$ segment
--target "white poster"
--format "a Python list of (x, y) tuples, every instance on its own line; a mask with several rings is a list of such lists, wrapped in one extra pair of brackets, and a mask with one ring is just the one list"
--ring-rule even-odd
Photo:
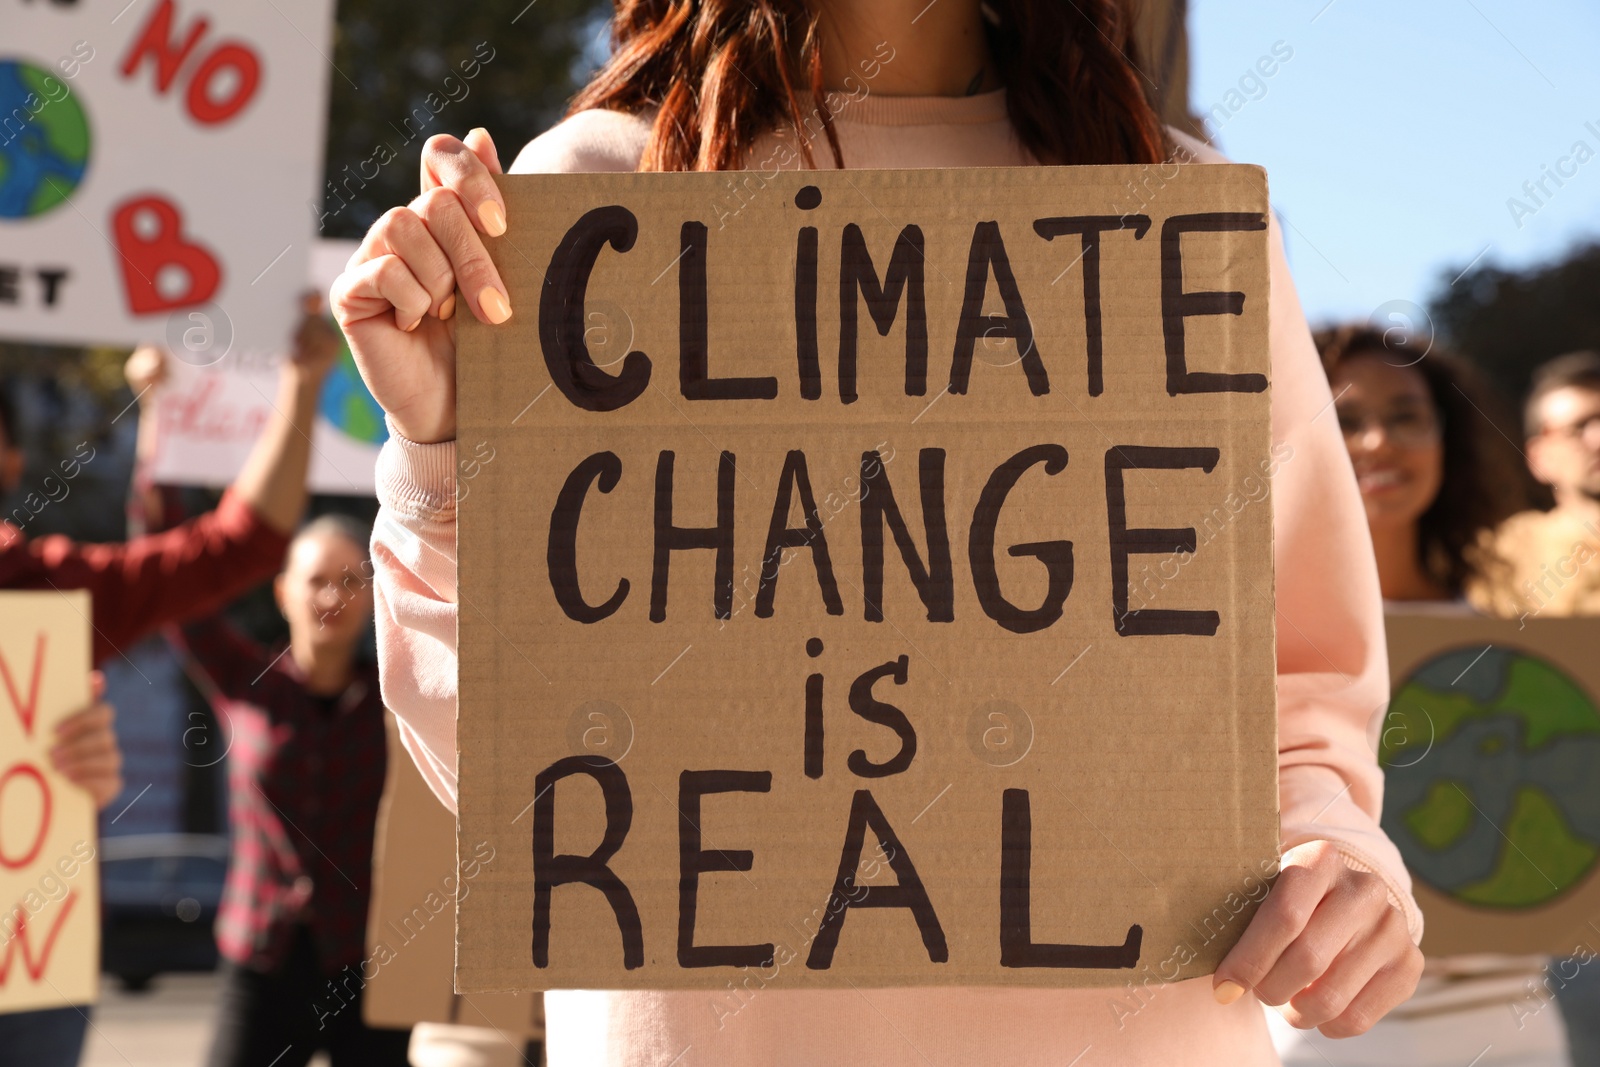
[(227, 352), (281, 351), (296, 316), (296, 294), (304, 287), (310, 244), (317, 231), (328, 89), (331, 77), (332, 0), (74, 0), (0, 0), (0, 339), (128, 345), (149, 340), (176, 348), (184, 332), (201, 326), (207, 346), (190, 360), (213, 363)]
[[(262, 359), (234, 353), (210, 366), (197, 366), (178, 358), (168, 360), (168, 378), (154, 395), (158, 442), (150, 473), (157, 483), (226, 486), (235, 477), (277, 402), (278, 365), (288, 346), (282, 345)], [(382, 411), (365, 387), (346, 344), (342, 344), (339, 356), (322, 389), (312, 439), (312, 454), (308, 480), (312, 492), (346, 495), (373, 495), (376, 456), (387, 434)], [(309, 278), (296, 287), (326, 293), (358, 245), (356, 241), (325, 240), (313, 243)]]

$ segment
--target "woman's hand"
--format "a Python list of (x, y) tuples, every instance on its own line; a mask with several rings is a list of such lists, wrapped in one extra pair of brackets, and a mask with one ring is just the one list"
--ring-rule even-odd
[(55, 769), (91, 795), (97, 810), (108, 806), (123, 789), (121, 772), (122, 759), (114, 728), (114, 712), (112, 706), (103, 700), (105, 681), (100, 671), (91, 672), (92, 705), (61, 720), (55, 727), (56, 742), (49, 752)]
[(1315, 840), (1290, 849), (1283, 857), (1277, 882), (1232, 951), (1222, 962), (1213, 978), (1216, 1000), (1227, 1005), (1251, 989), (1263, 1003), (1280, 1006), (1286, 1020), (1300, 1029), (1316, 1028), (1330, 1038), (1360, 1035), (1413, 992), (1422, 971), (1423, 956), (1411, 940), (1404, 915), (1389, 902), (1386, 884), (1377, 875), (1349, 869), (1334, 844)]
[(429, 139), (422, 154), (422, 194), (405, 207), (390, 210), (374, 225), (331, 291), (331, 304), (366, 384), (401, 435), (420, 444), (452, 440), (456, 431), (454, 378), (455, 366), (454, 322), (459, 287), (470, 311), (488, 325), (503, 323), (512, 313), (505, 287), (485, 249), (479, 232), (497, 237), (505, 231), (504, 202), (491, 176), (502, 172), (490, 136), (480, 127), (461, 139), (439, 134)]

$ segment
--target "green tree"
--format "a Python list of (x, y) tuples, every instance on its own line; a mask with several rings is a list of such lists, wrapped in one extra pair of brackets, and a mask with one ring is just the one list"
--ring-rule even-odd
[[(1545, 360), (1577, 349), (1600, 349), (1600, 246), (1600, 242), (1579, 245), (1557, 260), (1518, 271), (1489, 265), (1476, 268), (1453, 285), (1441, 284), (1429, 306), (1435, 323), (1454, 348), (1475, 362), (1501, 388), (1506, 399), (1517, 403), (1525, 395), (1534, 370)], [(1456, 270), (1446, 270), (1441, 279), (1455, 277)]]
[(441, 132), (461, 136), (477, 125), (493, 134), (505, 167), (526, 142), (559, 120), (567, 102), (608, 46), (607, 30), (611, 4), (601, 0), (508, 0), (491, 4), (424, 0), (342, 0), (338, 3), (321, 220), (323, 237), (360, 237), (385, 210), (406, 203), (419, 193), (419, 157), (426, 138)]

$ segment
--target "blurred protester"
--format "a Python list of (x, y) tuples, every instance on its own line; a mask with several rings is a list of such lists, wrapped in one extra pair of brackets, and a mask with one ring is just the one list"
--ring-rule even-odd
[[(1382, 593), (1390, 610), (1472, 613), (1465, 596), (1492, 563), (1481, 544), (1501, 522), (1527, 506), (1530, 488), (1516, 449), (1494, 420), (1500, 405), (1473, 367), (1447, 351), (1363, 323), (1318, 331), (1314, 335), (1335, 399), (1335, 411), (1348, 448), (1372, 535)], [(1346, 1042), (1316, 1044), (1280, 1033), (1280, 1051), (1289, 1067), (1314, 1064), (1336, 1067), (1396, 1063), (1428, 1067), (1458, 1067), (1471, 1059), (1478, 1067), (1527, 1067), (1567, 1063), (1566, 1043), (1558, 1014), (1526, 1011), (1529, 984), (1544, 981), (1546, 957), (1485, 955), (1470, 957), (1429, 957), (1415, 994), (1364, 1035)]]
[[(0, 519), (0, 589), (88, 589), (93, 597), (94, 661), (99, 662), (166, 623), (215, 611), (234, 597), (275, 573), (305, 504), (311, 429), (322, 384), (338, 350), (337, 333), (320, 318), (308, 318), (297, 333), (292, 357), (283, 363), (274, 411), (239, 475), (224, 494), (217, 508), (171, 530), (115, 544), (80, 544), (58, 534), (31, 539), (9, 522)], [(14, 436), (15, 418), (7, 395), (0, 384), (0, 494), (18, 487), (23, 480), (24, 458)]]
[[(1600, 614), (1600, 424), (1600, 353), (1582, 350), (1552, 359), (1536, 370), (1524, 408), (1527, 466), (1533, 477), (1551, 489), (1556, 504), (1550, 511), (1526, 510), (1505, 520), (1492, 537), (1485, 576), (1472, 591), (1474, 603), (1494, 614), (1525, 619), (1537, 616), (1558, 617)], [(1600, 969), (1592, 955), (1586, 960), (1577, 956), (1555, 963), (1540, 983), (1530, 984), (1528, 995), (1535, 1011), (1552, 999), (1562, 1007), (1574, 1063), (1600, 1063)]]
[(1473, 367), (1447, 351), (1362, 324), (1317, 331), (1314, 337), (1335, 397), (1335, 409), (1356, 476), (1373, 541), (1382, 595), (1389, 602), (1463, 602), (1468, 588), (1480, 579), (1483, 558), (1479, 543), (1507, 518), (1529, 506), (1527, 481), (1517, 450), (1489, 417), (1497, 408), (1492, 394)]
[(324, 515), (305, 526), (291, 543), (286, 569), (274, 580), (274, 597), (289, 626), (289, 646), (276, 654), (245, 637), (220, 617), (190, 624), (170, 634), (215, 709), (228, 755), (232, 855), (217, 924), (218, 949), (225, 960), (219, 1025), (208, 1062), (214, 1067), (297, 1067), (321, 1050), (329, 1052), (333, 1066), (405, 1064), (409, 1031), (368, 1028), (361, 1019), (362, 990), (375, 962), (364, 958), (375, 824), (385, 776), (386, 735), (376, 662), (358, 657), (373, 612), (367, 526), (342, 515)]
[(1600, 565), (1590, 565), (1600, 553), (1600, 352), (1574, 352), (1549, 361), (1536, 370), (1524, 412), (1527, 465), (1533, 476), (1552, 489), (1556, 506), (1550, 511), (1526, 510), (1505, 520), (1492, 538), (1494, 562), (1473, 594), (1474, 602), (1496, 614), (1509, 617), (1558, 616), (1600, 614)]
[[(168, 531), (114, 544), (79, 544), (59, 534), (30, 539), (17, 526), (0, 518), (0, 589), (88, 589), (92, 596), (93, 661), (101, 662), (165, 624), (210, 612), (275, 573), (305, 504), (311, 429), (322, 384), (338, 350), (337, 332), (319, 317), (307, 317), (296, 333), (291, 357), (283, 364), (274, 412), (240, 473), (215, 509)], [(78, 1063), (88, 1022), (87, 1008), (71, 1007), (0, 1015), (0, 1049), (33, 1067), (65, 1067)], [(4, 384), (0, 382), (0, 496), (22, 485), (26, 462), (16, 435), (17, 418)], [(104, 729), (110, 730), (109, 714), (102, 714)]]

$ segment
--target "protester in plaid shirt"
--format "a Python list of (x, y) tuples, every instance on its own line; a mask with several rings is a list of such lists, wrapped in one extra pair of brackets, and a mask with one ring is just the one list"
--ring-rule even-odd
[(220, 729), (210, 743), (227, 752), (232, 853), (217, 929), (218, 948), (226, 961), (221, 1016), (209, 1063), (216, 1067), (304, 1065), (318, 1048), (330, 1052), (333, 1064), (405, 1064), (408, 1031), (368, 1029), (361, 1020), (359, 999), (375, 822), (385, 776), (385, 731), (376, 664), (356, 657), (372, 612), (366, 527), (343, 516), (324, 516), (307, 525), (290, 545), (287, 568), (274, 582), (275, 597), (290, 626), (289, 648), (276, 653), (253, 642), (219, 618), (170, 633), (217, 713)]

